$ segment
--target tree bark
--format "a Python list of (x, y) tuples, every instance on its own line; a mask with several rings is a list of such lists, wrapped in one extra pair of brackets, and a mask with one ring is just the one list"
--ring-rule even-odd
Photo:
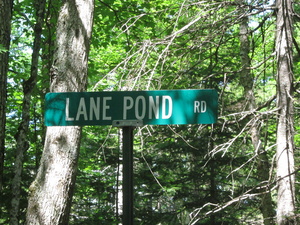
[(293, 14), (292, 1), (288, 0), (277, 0), (276, 5), (277, 9), (276, 34), (277, 72), (277, 106), (279, 110), (278, 114), (277, 135), (277, 151), (276, 155), (277, 175), (278, 188), (277, 203), (277, 225), (296, 224), (295, 217), (295, 196), (294, 151), (294, 130), (293, 126), (294, 122), (293, 113), (294, 113), (293, 106), (293, 65), (292, 43), (293, 43), (292, 34), (293, 25), (292, 18)]
[(7, 88), (7, 74), (8, 70), (9, 52), (10, 43), (11, 25), (12, 12), (13, 4), (13, 0), (0, 0), (0, 45), (6, 50), (2, 52), (0, 49), (0, 192), (1, 192), (3, 185), (4, 162), (5, 148), (5, 138), (6, 110)]
[(16, 156), (14, 166), (14, 176), (12, 180), (12, 194), (10, 214), (10, 225), (19, 225), (19, 214), (20, 198), (22, 175), (24, 154), (29, 149), (28, 137), (27, 135), (29, 131), (30, 113), (32, 91), (33, 91), (36, 85), (38, 73), (39, 52), (40, 52), (42, 30), (44, 19), (45, 6), (46, 0), (38, 1), (38, 5), (35, 6), (36, 16), (36, 23), (34, 29), (34, 37), (33, 50), (31, 64), (31, 69), (30, 76), (28, 80), (24, 81), (23, 86), (23, 92), (24, 94), (22, 108), (22, 119), (17, 132), (15, 135), (16, 143)]
[[(258, 121), (252, 117), (253, 122), (250, 131), (251, 139), (254, 150), (257, 156), (257, 168), (258, 180), (262, 183), (264, 183), (265, 188), (260, 188), (261, 194), (261, 205), (260, 209), (263, 216), (263, 220), (265, 225), (270, 225), (275, 224), (274, 218), (275, 216), (275, 211), (273, 207), (271, 194), (267, 184), (269, 180), (270, 164), (266, 153), (263, 148), (261, 144), (261, 140), (259, 129)], [(247, 17), (243, 17), (240, 24), (240, 53), (242, 66), (241, 73), (241, 77), (240, 81), (244, 89), (244, 94), (246, 103), (244, 107), (246, 107), (245, 109), (250, 111), (256, 109), (256, 102), (255, 97), (253, 91), (254, 78), (250, 70), (251, 66), (251, 60), (249, 56), (250, 50), (249, 32), (248, 19)], [(243, 0), (239, 1), (242, 5)]]
[[(68, 224), (71, 203), (75, 181), (80, 143), (81, 127), (47, 127), (45, 144), (40, 166), (36, 178), (29, 188), (29, 201), (26, 220), (26, 224), (30, 225), (41, 224), (49, 224), (53, 225), (58, 224)], [(77, 92), (86, 90), (87, 76), (87, 69), (89, 48), (89, 44), (91, 36), (93, 16), (94, 4), (93, 0), (65, 0), (60, 11), (58, 20), (56, 44), (57, 48), (50, 74), (51, 82), (50, 90), (54, 92)]]

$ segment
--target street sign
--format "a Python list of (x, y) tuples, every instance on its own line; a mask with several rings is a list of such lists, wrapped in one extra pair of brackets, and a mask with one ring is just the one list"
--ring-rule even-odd
[(210, 124), (215, 123), (217, 119), (218, 97), (217, 92), (211, 89), (197, 90), (170, 90), (148, 91), (126, 91), (104, 92), (76, 92), (50, 93), (46, 94), (45, 122), (45, 126), (73, 126), (96, 125), (112, 125), (113, 121), (140, 120), (143, 124), (158, 125), (183, 124)]

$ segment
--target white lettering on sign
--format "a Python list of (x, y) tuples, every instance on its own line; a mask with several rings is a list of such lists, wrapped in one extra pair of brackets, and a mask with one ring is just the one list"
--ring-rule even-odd
[(159, 119), (159, 96), (156, 96), (156, 101), (154, 101), (153, 96), (149, 96), (149, 119), (152, 119), (153, 118), (152, 114), (154, 111), (155, 118), (158, 119)]
[[(155, 100), (153, 96), (149, 96), (148, 101), (147, 103), (147, 100), (145, 96), (140, 95), (135, 98), (134, 100), (132, 97), (128, 96), (124, 96), (123, 99), (123, 120), (126, 120), (128, 117), (128, 111), (132, 109), (134, 109), (134, 115), (136, 119), (142, 120), (145, 118), (147, 110), (148, 108), (148, 119), (152, 119), (154, 114), (155, 119), (159, 119), (160, 100), (159, 97), (161, 96), (155, 96)], [(172, 99), (170, 96), (164, 95), (166, 96), (162, 96), (161, 107), (161, 118), (164, 119), (169, 119), (172, 115), (173, 111), (173, 104)]]
[(101, 98), (99, 97), (95, 98), (91, 97), (89, 99), (89, 111), (87, 108), (86, 103), (86, 99), (82, 96), (79, 101), (79, 104), (76, 113), (76, 117), (70, 117), (70, 98), (66, 98), (65, 121), (78, 121), (82, 119), (86, 121), (91, 120), (101, 120), (99, 119), (106, 120), (112, 120), (111, 116), (109, 116), (107, 111), (110, 109), (110, 104), (107, 102), (112, 100), (112, 97), (103, 97), (102, 102), (102, 117), (100, 118), (101, 113), (100, 109), (101, 105)]
[[(135, 107), (135, 115), (137, 119), (141, 120), (145, 117), (146, 109), (146, 101), (144, 96), (139, 96), (136, 98)], [(139, 109), (141, 109), (141, 113), (139, 113)]]
[(194, 113), (202, 113), (206, 112), (207, 107), (206, 102), (207, 101), (194, 101)]
[[(169, 96), (162, 96), (162, 119), (169, 119), (171, 117), (172, 113), (172, 98)], [(169, 107), (168, 114), (166, 114), (166, 103), (168, 100), (169, 104), (168, 103)]]
[(123, 119), (127, 119), (127, 111), (133, 107), (134, 102), (132, 97), (128, 96), (124, 96), (123, 101)]
[(100, 97), (97, 97), (97, 103), (96, 105), (95, 101), (93, 97), (90, 97), (90, 108), (89, 119), (92, 120), (93, 120), (93, 115), (94, 115), (96, 120), (99, 120), (100, 116)]
[(110, 107), (107, 103), (107, 101), (113, 100), (112, 99), (112, 97), (103, 97), (103, 107), (102, 111), (103, 110), (102, 112), (103, 120), (111, 120), (111, 117), (109, 116), (107, 116), (107, 110), (111, 108)]
[(66, 98), (66, 102), (65, 115), (66, 121), (74, 121), (74, 118), (70, 117), (69, 114), (69, 106), (70, 102), (69, 98)]
[[(127, 96), (123, 96), (123, 109), (120, 109), (121, 117), (123, 114), (123, 120), (130, 118), (141, 120), (146, 119), (168, 119), (172, 116), (173, 110), (173, 101), (171, 97), (167, 95), (159, 96), (149, 96), (139, 95), (135, 97)], [(66, 98), (65, 119), (67, 121), (77, 121), (84, 120), (82, 121), (105, 120), (107, 121), (112, 120), (112, 115), (110, 115), (112, 104), (112, 96), (107, 96), (105, 97), (81, 97), (75, 101), (77, 103), (72, 102), (72, 98)], [(202, 106), (200, 102), (198, 107), (195, 102), (194, 111), (197, 107), (202, 111)]]
[(84, 120), (88, 120), (88, 118), (87, 114), (85, 101), (83, 97), (81, 97), (80, 100), (77, 112), (76, 119), (77, 120), (79, 120), (81, 115), (83, 115), (84, 119)]

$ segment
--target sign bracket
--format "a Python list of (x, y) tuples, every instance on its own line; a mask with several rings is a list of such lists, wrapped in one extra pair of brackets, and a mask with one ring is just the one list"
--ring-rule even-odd
[(137, 127), (143, 126), (143, 121), (139, 120), (115, 120), (112, 122), (112, 126), (122, 128), (122, 141), (123, 163), (123, 182), (122, 186), (123, 194), (123, 210), (122, 225), (133, 225), (133, 207), (134, 203), (133, 192), (133, 145), (134, 137), (133, 130)]

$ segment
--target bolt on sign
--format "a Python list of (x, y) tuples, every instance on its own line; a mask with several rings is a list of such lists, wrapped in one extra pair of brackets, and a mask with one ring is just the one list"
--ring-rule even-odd
[(194, 89), (192, 90), (169, 90), (147, 91), (130, 91), (98, 92), (76, 92), (50, 93), (46, 94), (45, 122), (46, 126), (73, 126), (96, 125), (112, 125), (113, 121), (118, 120), (142, 120), (143, 124), (156, 125), (187, 124), (211, 124), (217, 121), (218, 97), (216, 90), (208, 89), (199, 90)]

